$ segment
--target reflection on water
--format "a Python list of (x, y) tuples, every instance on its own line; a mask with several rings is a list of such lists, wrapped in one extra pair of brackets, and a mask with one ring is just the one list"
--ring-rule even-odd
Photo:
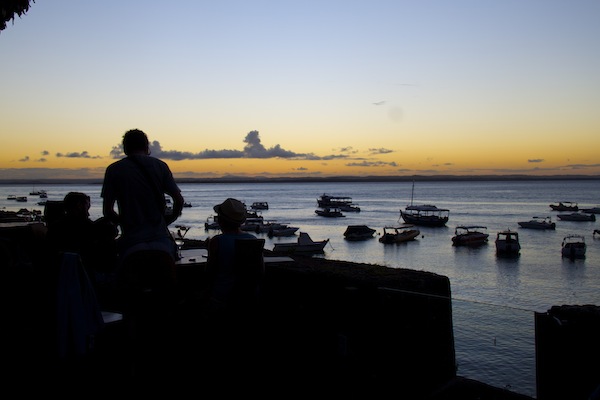
[(453, 324), (455, 339), (455, 350), (458, 375), (473, 379), (535, 398), (536, 390), (534, 312), (454, 299), (452, 300)]

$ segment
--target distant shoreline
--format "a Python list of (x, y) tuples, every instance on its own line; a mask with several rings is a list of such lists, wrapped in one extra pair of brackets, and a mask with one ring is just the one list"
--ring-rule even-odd
[[(433, 176), (417, 175), (411, 176), (365, 176), (361, 177), (351, 176), (309, 177), (278, 177), (274, 178), (266, 177), (249, 177), (231, 176), (215, 178), (176, 178), (177, 183), (283, 183), (306, 182), (310, 183), (329, 182), (399, 182), (422, 181), (532, 181), (555, 180), (600, 180), (600, 175), (553, 175), (545, 176), (523, 175), (437, 175)], [(48, 184), (102, 184), (102, 179), (0, 179), (0, 185), (21, 184), (37, 185)]]

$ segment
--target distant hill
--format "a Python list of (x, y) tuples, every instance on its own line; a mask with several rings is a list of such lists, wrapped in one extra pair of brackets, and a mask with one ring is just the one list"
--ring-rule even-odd
[[(393, 182), (418, 181), (530, 181), (534, 180), (538, 181), (543, 180), (596, 180), (600, 179), (600, 175), (555, 175), (545, 176), (523, 175), (412, 175), (410, 176), (364, 176), (360, 177), (354, 176), (308, 177), (261, 177), (227, 176), (216, 178), (179, 178), (175, 177), (178, 183), (278, 183), (301, 182)], [(36, 185), (51, 184), (102, 184), (102, 179), (0, 179), (0, 185), (15, 184), (32, 184)]]

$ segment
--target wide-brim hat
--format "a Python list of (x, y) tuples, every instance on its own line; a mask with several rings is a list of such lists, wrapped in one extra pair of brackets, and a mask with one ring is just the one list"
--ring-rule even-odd
[(232, 198), (227, 198), (224, 202), (213, 207), (214, 211), (220, 216), (232, 222), (242, 224), (246, 219), (246, 208), (244, 204), (240, 201)]

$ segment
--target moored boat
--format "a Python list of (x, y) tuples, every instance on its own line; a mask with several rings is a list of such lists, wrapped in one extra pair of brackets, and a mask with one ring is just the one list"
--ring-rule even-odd
[(376, 231), (375, 229), (371, 228), (366, 225), (349, 225), (346, 229), (343, 234), (345, 239), (350, 240), (363, 240), (373, 238)]
[(519, 236), (518, 232), (507, 229), (508, 230), (501, 231), (497, 233), (495, 241), (496, 249), (496, 253), (500, 255), (516, 255), (520, 253), (521, 246), (519, 240)]
[(268, 236), (271, 237), (277, 237), (294, 236), (297, 230), (298, 232), (299, 228), (300, 227), (295, 227), (284, 225), (280, 225), (282, 226), (274, 226), (276, 227), (271, 226), (268, 231)]
[(423, 226), (438, 227), (445, 226), (449, 219), (449, 209), (438, 208), (437, 206), (429, 204), (413, 205), (414, 189), (414, 181), (413, 183), (411, 197), (411, 203), (404, 210), (400, 210), (400, 215), (404, 222), (410, 224)]
[(534, 216), (531, 220), (527, 221), (521, 221), (517, 223), (521, 228), (536, 229), (542, 229), (540, 230), (548, 229), (555, 230), (556, 224), (552, 222), (551, 217), (540, 217)]
[(472, 246), (480, 245), (486, 243), (488, 240), (489, 235), (487, 232), (487, 227), (478, 225), (460, 225), (455, 228), (455, 236), (452, 237), (452, 242), (454, 246), (459, 246), (463, 245)]
[(330, 195), (325, 193), (317, 198), (317, 202), (319, 207), (339, 207), (342, 205), (348, 205), (352, 204), (352, 198), (348, 196), (342, 196)]
[(268, 210), (269, 208), (268, 202), (264, 201), (259, 201), (261, 202), (253, 202), (250, 207), (251, 209), (256, 210)]
[(341, 217), (345, 217), (345, 216), (338, 207), (324, 207), (323, 209), (319, 209), (315, 210), (315, 213), (320, 216), (327, 217), (334, 217), (332, 218)]
[(562, 201), (564, 202), (558, 202), (558, 204), (550, 204), (549, 206), (552, 210), (557, 211), (578, 211), (579, 209), (578, 204), (574, 202), (566, 201)]
[(296, 242), (284, 243), (275, 243), (274, 245), (273, 252), (278, 253), (316, 253), (323, 252), (324, 248), (329, 241), (329, 239), (319, 241), (315, 241), (305, 232), (300, 232), (300, 233)]
[(566, 214), (558, 214), (557, 216), (560, 220), (567, 221), (596, 221), (596, 219), (595, 214), (590, 214), (579, 212), (572, 212), (574, 213)]
[(405, 226), (393, 227), (389, 226), (383, 228), (383, 232), (380, 238), (379, 237), (379, 242), (386, 244), (400, 243), (414, 240), (421, 232), (417, 229), (413, 229), (413, 225), (403, 225)]
[(563, 257), (576, 258), (584, 258), (586, 253), (586, 247), (585, 239), (583, 235), (576, 234), (572, 234), (564, 237), (563, 241), (561, 245), (561, 253)]
[(581, 209), (581, 211), (585, 213), (596, 214), (600, 214), (600, 205), (596, 205), (598, 206), (593, 206), (595, 207)]

